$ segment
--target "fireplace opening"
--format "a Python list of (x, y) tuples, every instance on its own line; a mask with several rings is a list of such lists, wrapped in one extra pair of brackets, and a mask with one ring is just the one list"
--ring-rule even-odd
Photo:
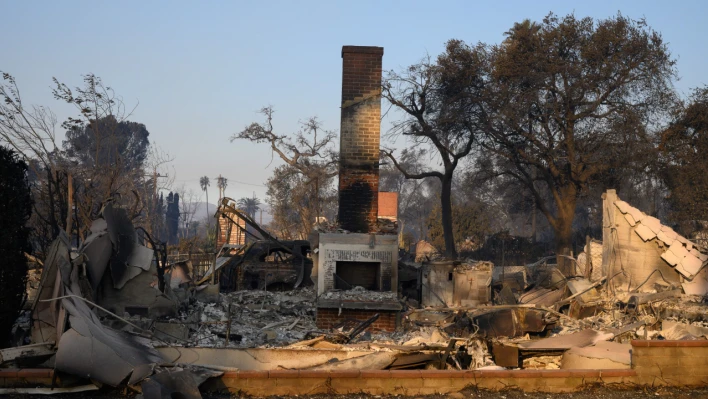
[(375, 291), (380, 291), (380, 281), (381, 277), (380, 272), (381, 266), (381, 262), (363, 262), (341, 261), (337, 261), (336, 264), (335, 288), (347, 290), (356, 286), (360, 286), (368, 290)]

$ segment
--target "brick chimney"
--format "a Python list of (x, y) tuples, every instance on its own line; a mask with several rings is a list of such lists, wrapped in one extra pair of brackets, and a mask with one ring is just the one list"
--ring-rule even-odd
[(339, 194), (339, 222), (341, 227), (352, 232), (367, 233), (375, 231), (376, 227), (378, 207), (380, 129), (382, 64), (383, 48), (367, 46), (342, 46), (343, 68), (340, 143)]

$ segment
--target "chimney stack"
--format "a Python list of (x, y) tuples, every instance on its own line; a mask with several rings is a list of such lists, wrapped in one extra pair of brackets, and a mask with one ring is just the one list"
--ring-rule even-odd
[(370, 233), (376, 230), (378, 206), (379, 168), (381, 97), (382, 65), (383, 48), (367, 46), (342, 46), (343, 68), (340, 143), (339, 194), (339, 223), (342, 228), (357, 233)]

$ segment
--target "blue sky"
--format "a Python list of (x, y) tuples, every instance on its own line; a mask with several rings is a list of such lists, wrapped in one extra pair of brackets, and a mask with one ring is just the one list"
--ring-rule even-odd
[[(338, 130), (341, 89), (341, 45), (372, 45), (385, 47), (384, 69), (398, 69), (420, 60), (425, 54), (438, 55), (448, 39), (456, 38), (471, 42), (499, 43), (511, 25), (526, 18), (539, 21), (549, 12), (605, 18), (620, 12), (632, 18), (646, 18), (651, 27), (662, 33), (677, 61), (681, 80), (676, 85), (682, 92), (708, 83), (708, 46), (704, 43), (708, 35), (708, 2), (700, 1), (511, 1), (502, 2), (484, 1), (277, 1), (243, 2), (121, 1), (117, 2), (75, 1), (0, 1), (3, 34), (0, 38), (0, 70), (15, 75), (26, 102), (50, 106), (63, 121), (73, 110), (53, 99), (50, 90), (52, 76), (73, 87), (81, 84), (81, 74), (94, 73), (119, 93), (129, 107), (139, 103), (131, 119), (146, 124), (152, 140), (175, 157), (176, 184), (199, 190), (198, 180), (203, 174), (213, 178), (220, 174), (230, 178), (227, 195), (237, 198), (255, 194), (264, 199), (266, 189), (261, 186), (275, 165), (267, 146), (228, 141), (228, 137), (259, 117), (257, 110), (268, 103), (276, 107), (275, 126), (282, 134), (297, 131), (299, 121), (316, 114), (327, 129)], [(218, 194), (214, 183), (208, 195), (211, 203)]]

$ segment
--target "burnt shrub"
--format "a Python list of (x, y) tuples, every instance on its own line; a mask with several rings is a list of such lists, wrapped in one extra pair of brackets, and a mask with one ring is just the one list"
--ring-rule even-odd
[(27, 261), (24, 253), (29, 251), (28, 230), (26, 223), (31, 214), (31, 199), (27, 176), (27, 164), (17, 156), (15, 152), (0, 145), (0, 347), (4, 347), (10, 342), (12, 326), (20, 311), (24, 300), (27, 274)]

